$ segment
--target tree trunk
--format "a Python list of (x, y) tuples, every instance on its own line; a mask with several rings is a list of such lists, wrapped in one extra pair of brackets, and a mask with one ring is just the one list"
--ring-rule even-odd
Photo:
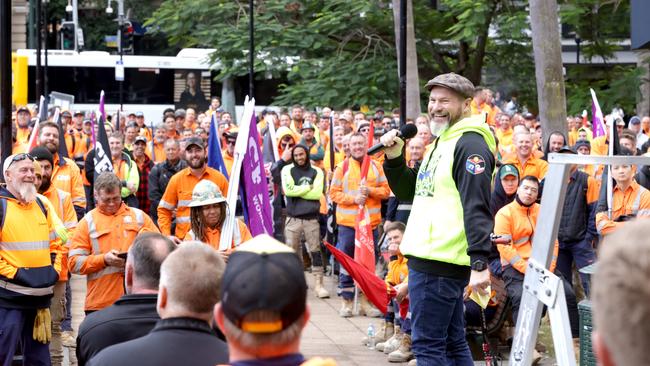
[(541, 124), (544, 132), (543, 140), (546, 147), (550, 132), (557, 131), (567, 134), (565, 88), (563, 74), (563, 66), (561, 56), (561, 46), (558, 19), (558, 6), (556, 0), (530, 0), (530, 14), (535, 66), (536, 81)]
[(237, 124), (241, 123), (238, 120), (239, 117), (236, 113), (236, 106), (234, 84), (234, 77), (230, 77), (226, 78), (222, 81), (222, 89), (221, 98), (223, 109), (231, 114), (233, 120)]
[[(406, 45), (407, 49), (406, 54), (407, 59), (406, 66), (407, 70), (406, 75), (407, 84), (406, 89), (406, 99), (407, 97), (406, 114), (407, 118), (415, 119), (421, 112), (420, 87), (418, 71), (416, 46), (414, 29), (412, 0), (402, 0), (407, 2), (407, 36)], [(399, 40), (399, 27), (400, 23), (399, 16), (400, 0), (392, 0), (394, 20), (394, 25), (398, 65), (398, 74), (399, 72), (399, 61), (400, 57)]]

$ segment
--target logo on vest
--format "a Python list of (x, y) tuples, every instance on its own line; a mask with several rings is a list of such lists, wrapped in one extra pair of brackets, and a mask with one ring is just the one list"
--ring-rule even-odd
[(485, 159), (481, 156), (477, 154), (473, 154), (468, 157), (466, 161), (466, 171), (474, 175), (482, 174), (485, 170)]

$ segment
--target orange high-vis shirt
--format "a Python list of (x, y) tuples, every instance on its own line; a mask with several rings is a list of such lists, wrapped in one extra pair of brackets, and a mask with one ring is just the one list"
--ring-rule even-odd
[[(226, 167), (226, 171), (227, 171), (229, 177), (231, 176), (232, 168), (234, 161), (234, 157), (228, 154), (226, 149), (222, 149), (222, 155), (224, 163)], [(224, 194), (224, 197), (227, 193), (228, 192), (222, 194)]]
[(164, 142), (162, 143), (156, 143), (153, 141), (149, 141), (146, 148), (145, 153), (155, 164), (163, 162), (166, 160), (166, 154), (164, 146)]
[[(179, 238), (184, 238), (186, 234), (190, 229), (190, 208), (187, 206), (191, 203), (193, 189), (200, 180), (207, 179), (215, 183), (221, 191), (222, 195), (227, 196), (228, 192), (228, 182), (223, 174), (216, 170), (206, 166), (200, 177), (196, 177), (189, 166), (172, 176), (158, 207), (158, 222), (161, 232), (165, 235), (174, 235)], [(175, 233), (171, 233), (171, 228), (173, 213), (176, 209), (176, 226)]]
[(606, 135), (605, 135), (597, 137), (591, 140), (591, 150), (590, 154), (592, 155), (607, 156), (609, 152), (608, 149), (609, 149), (609, 145), (608, 140)]
[(69, 256), (68, 264), (71, 271), (76, 274), (87, 275), (87, 292), (84, 310), (100, 310), (111, 305), (124, 294), (124, 268), (107, 266), (104, 260), (104, 255), (112, 250), (116, 250), (121, 253), (127, 252), (138, 234), (145, 232), (160, 232), (149, 216), (141, 210), (129, 207), (123, 203), (115, 214), (109, 215), (100, 212), (98, 208), (92, 210), (80, 221), (73, 236)]
[(609, 218), (607, 212), (598, 212), (596, 215), (596, 225), (598, 232), (602, 235), (610, 234), (626, 223), (614, 221), (623, 215), (634, 215), (638, 218), (646, 218), (650, 217), (650, 192), (633, 180), (631, 184), (623, 192), (618, 185), (613, 189), (612, 210), (612, 219)]
[[(193, 231), (189, 230), (185, 236), (183, 241), (187, 241), (196, 240), (201, 241), (209, 245), (215, 249), (215, 250), (219, 250), (220, 241), (221, 237), (221, 228), (216, 228), (212, 229), (207, 227), (205, 230), (205, 238), (197, 238)], [(238, 235), (233, 235), (232, 243), (230, 249), (234, 249), (241, 244), (251, 239), (252, 239), (252, 235), (244, 222), (238, 219), (236, 219), (238, 226)]]
[[(534, 203), (529, 207), (522, 206), (515, 200), (498, 211), (495, 218), (494, 234), (501, 236), (502, 239), (510, 240), (509, 244), (497, 244), (497, 248), (500, 254), (502, 266), (511, 266), (521, 273), (525, 273), (528, 261), (531, 256), (532, 250), (532, 241), (539, 212), (540, 204)], [(554, 271), (556, 264), (559, 247), (557, 239), (554, 245), (554, 250), (550, 270)]]
[(541, 181), (545, 176), (548, 170), (548, 163), (540, 158), (536, 158), (532, 156), (527, 159), (522, 165), (521, 161), (515, 156), (515, 157), (505, 161), (505, 164), (511, 164), (518, 168), (520, 179), (524, 177), (529, 175), (534, 176)]

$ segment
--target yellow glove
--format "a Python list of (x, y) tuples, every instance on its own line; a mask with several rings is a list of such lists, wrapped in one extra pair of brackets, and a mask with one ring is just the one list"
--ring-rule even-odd
[(52, 337), (52, 331), (51, 326), (52, 322), (49, 307), (44, 309), (38, 309), (36, 315), (34, 323), (33, 334), (33, 339), (38, 341), (44, 344), (48, 344)]
[(62, 242), (62, 244), (66, 244), (69, 238), (68, 231), (63, 225), (55, 225), (55, 227), (54, 228), (57, 235), (61, 240)]

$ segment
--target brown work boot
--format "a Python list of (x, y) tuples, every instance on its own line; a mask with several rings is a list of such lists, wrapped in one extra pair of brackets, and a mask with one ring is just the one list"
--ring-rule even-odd
[[(378, 344), (386, 341), (393, 336), (395, 327), (393, 323), (384, 321), (379, 331), (375, 337), (375, 349)], [(362, 344), (367, 346), (369, 341), (368, 336), (362, 338)]]
[(401, 326), (395, 325), (393, 335), (386, 340), (381, 342), (377, 342), (375, 348), (375, 349), (380, 352), (384, 352), (385, 346), (392, 342), (397, 342), (398, 344), (401, 340), (402, 334), (400, 327)]
[(411, 350), (411, 338), (409, 334), (405, 334), (402, 339), (398, 349), (392, 352), (388, 356), (388, 361), (391, 362), (399, 362), (397, 363), (407, 362), (413, 358), (413, 353)]
[(381, 317), (382, 313), (372, 304), (371, 304), (363, 293), (359, 293), (360, 306), (359, 307), (359, 316), (365, 316), (375, 318)]

